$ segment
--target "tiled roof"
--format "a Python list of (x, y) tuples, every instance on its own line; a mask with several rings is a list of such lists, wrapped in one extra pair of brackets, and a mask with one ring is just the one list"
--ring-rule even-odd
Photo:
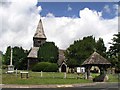
[(33, 47), (30, 52), (28, 56), (26, 57), (31, 58), (37, 58), (37, 53), (39, 49), (39, 47)]
[(92, 64), (92, 65), (105, 64), (111, 64), (109, 61), (96, 52), (94, 52), (89, 58), (84, 61), (82, 65), (88, 65)]
[(65, 50), (59, 50), (59, 54), (58, 65), (61, 65), (66, 59), (65, 60), (65, 55), (64, 54)]

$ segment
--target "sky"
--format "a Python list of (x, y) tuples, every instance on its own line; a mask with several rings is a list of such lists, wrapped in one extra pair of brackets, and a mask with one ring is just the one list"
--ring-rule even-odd
[(112, 37), (113, 39), (113, 34), (116, 34), (118, 31), (118, 22), (119, 14), (118, 14), (120, 11), (118, 10), (119, 6), (117, 3), (113, 2), (76, 2), (78, 3), (72, 2), (37, 2), (37, 0), (24, 0), (24, 2), (20, 0), (15, 1), (17, 2), (11, 2), (13, 1), (9, 0), (9, 2), (1, 2), (0, 9), (0, 20), (0, 24), (2, 28), (0, 28), (0, 51), (2, 51), (5, 53), (7, 47), (10, 46), (14, 47), (15, 46), (20, 46), (28, 50), (32, 47), (33, 47), (33, 37), (36, 30), (39, 19), (41, 18), (43, 23), (44, 31), (46, 35), (47, 39), (47, 41), (51, 41), (55, 42), (56, 46), (57, 46), (61, 49), (67, 49), (71, 43), (72, 45), (75, 40), (83, 39), (81, 38), (92, 35), (98, 40), (100, 37), (103, 38), (106, 47), (109, 48), (110, 45), (107, 43), (111, 42)]

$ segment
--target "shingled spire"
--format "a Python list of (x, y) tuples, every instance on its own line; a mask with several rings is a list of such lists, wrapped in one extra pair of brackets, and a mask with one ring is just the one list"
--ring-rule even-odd
[(40, 19), (35, 33), (33, 39), (34, 43), (33, 44), (34, 47), (38, 47), (42, 44), (45, 43), (46, 39), (45, 33), (44, 32), (43, 25), (41, 19)]
[(46, 36), (45, 36), (43, 27), (41, 19), (40, 19), (38, 24), (37, 29), (34, 35), (34, 38), (39, 38), (42, 39), (40, 38), (46, 39)]

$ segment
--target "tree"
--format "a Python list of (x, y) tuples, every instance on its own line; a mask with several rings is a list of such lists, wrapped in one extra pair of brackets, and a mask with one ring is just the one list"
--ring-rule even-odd
[(73, 67), (79, 66), (79, 63), (76, 62), (78, 61), (72, 58), (71, 58), (67, 61), (67, 65), (71, 68), (75, 68)]
[(92, 54), (95, 50), (100, 54), (103, 56), (106, 56), (106, 48), (104, 44), (104, 42), (102, 38), (98, 38), (100, 39), (96, 42), (94, 37), (93, 39), (93, 36), (86, 36), (88, 37), (84, 37), (83, 40), (80, 40), (74, 41), (74, 44), (70, 45), (70, 47), (66, 50), (65, 55), (67, 58), (67, 65), (72, 68), (75, 67), (79, 66)]
[[(3, 54), (0, 50), (0, 66), (2, 65), (3, 59)], [(1, 67), (0, 68), (1, 70)]]
[(104, 42), (102, 38), (98, 38), (100, 39), (96, 42), (96, 51), (101, 55), (106, 58), (106, 48), (104, 44)]
[(6, 52), (4, 56), (4, 63), (5, 65), (9, 65), (10, 63), (10, 58), (11, 52), (11, 48), (12, 47), (8, 46)]
[(27, 59), (28, 51), (23, 49), (22, 47), (14, 47), (13, 50), (13, 61), (15, 68), (20, 69), (27, 69)]
[(73, 43), (75, 44), (70, 45), (70, 46), (67, 50), (65, 54), (65, 56), (66, 56), (68, 60), (67, 59), (67, 64), (69, 67), (76, 66), (80, 66), (86, 58), (87, 58), (94, 52), (95, 42), (95, 38), (94, 40), (93, 36), (87, 36), (89, 37), (84, 37), (83, 40), (78, 40)]
[(56, 47), (54, 42), (47, 42), (42, 45), (40, 47), (38, 51), (38, 58), (40, 62), (47, 62), (56, 63), (58, 59), (58, 50), (57, 45)]
[[(22, 47), (17, 47), (17, 46), (13, 48), (12, 47), (13, 51), (13, 57), (12, 61), (13, 59), (13, 64), (15, 68), (20, 69), (27, 69), (27, 58), (26, 60), (28, 52), (28, 51), (23, 49)], [(10, 59), (11, 55), (10, 57), (11, 53), (11, 48), (10, 46), (6, 48), (8, 49), (7, 50), (4, 57), (4, 63), (5, 65), (9, 65), (10, 63)]]
[(110, 61), (112, 64), (112, 66), (116, 68), (117, 70), (118, 68), (120, 72), (120, 32), (117, 33), (119, 34), (114, 34), (114, 36), (112, 40), (112, 43), (110, 43), (111, 45), (108, 52), (108, 57)]

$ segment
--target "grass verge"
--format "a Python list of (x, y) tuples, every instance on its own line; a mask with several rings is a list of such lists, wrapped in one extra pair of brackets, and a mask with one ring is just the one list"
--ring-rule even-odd
[(30, 84), (35, 85), (39, 85), (54, 84), (72, 84), (85, 83), (89, 83), (93, 81), (82, 79), (77, 79), (77, 74), (67, 74), (67, 78), (64, 78), (64, 73), (60, 73), (56, 72), (57, 73), (53, 72), (55, 73), (51, 72), (43, 72), (43, 76), (41, 78), (41, 73), (39, 72), (31, 72), (30, 70), (29, 74), (29, 78), (27, 79), (23, 78), (22, 80), (19, 73), (17, 77), (15, 73), (13, 74), (9, 74), (3, 73), (2, 78), (2, 83), (5, 84), (20, 84), (27, 85), (25, 84), (32, 85)]
[[(65, 80), (64, 75), (64, 73), (54, 72), (43, 72), (42, 74), (42, 78), (41, 76), (41, 72), (35, 72), (29, 71), (29, 78), (27, 79), (24, 78), (22, 79), (21, 80), (20, 73), (18, 73), (17, 77), (15, 73), (11, 74), (9, 74), (3, 73), (2, 76), (2, 83), (5, 84), (14, 84), (29, 85), (40, 85), (55, 84), (73, 84), (88, 83), (92, 83), (92, 81), (83, 79), (82, 76), (83, 75), (80, 75), (81, 79), (77, 79), (77, 76), (79, 75), (75, 74), (67, 74), (67, 78)], [(113, 75), (110, 74), (109, 76), (108, 74), (109, 78), (108, 82), (118, 82), (118, 76), (117, 74)], [(92, 74), (93, 78), (94, 77), (99, 74)]]

